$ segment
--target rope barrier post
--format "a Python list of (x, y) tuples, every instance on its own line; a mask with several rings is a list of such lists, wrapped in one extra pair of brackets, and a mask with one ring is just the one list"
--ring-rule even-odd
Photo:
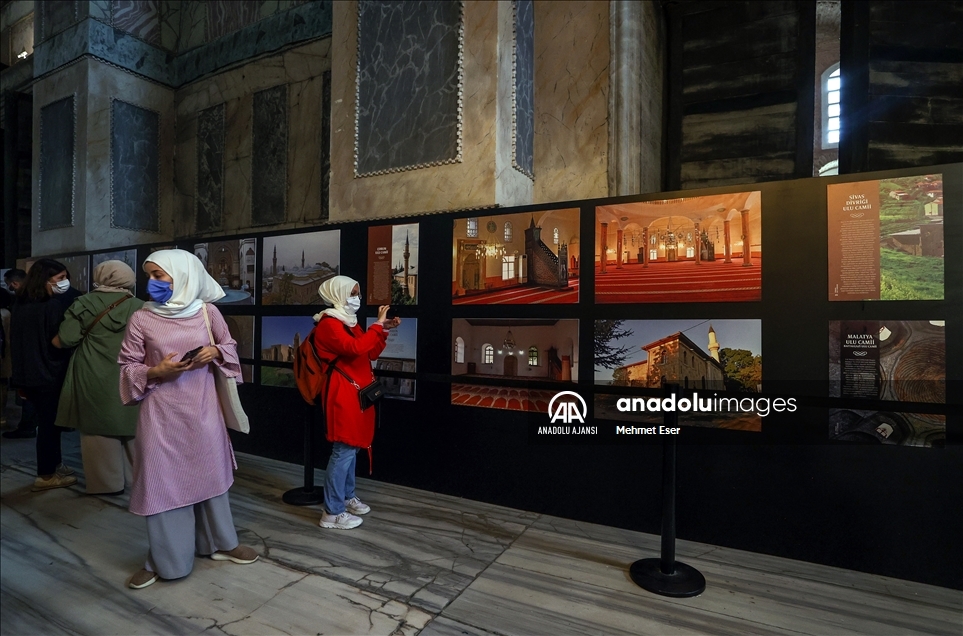
[(286, 491), (282, 496), (282, 500), (289, 505), (304, 506), (316, 505), (323, 502), (323, 488), (314, 486), (314, 458), (316, 421), (319, 417), (320, 407), (314, 406), (307, 409), (307, 416), (303, 418), (305, 424), (304, 429), (304, 486)]
[[(662, 508), (661, 557), (642, 559), (630, 564), (630, 577), (637, 585), (650, 592), (669, 597), (691, 597), (700, 595), (705, 589), (706, 583), (704, 576), (695, 568), (675, 560), (676, 524), (675, 514), (676, 508), (676, 435), (663, 435), (662, 488)], [(664, 426), (673, 428), (678, 427), (678, 412), (672, 411), (664, 414)], [(677, 393), (680, 386), (670, 383), (666, 388), (666, 395)]]

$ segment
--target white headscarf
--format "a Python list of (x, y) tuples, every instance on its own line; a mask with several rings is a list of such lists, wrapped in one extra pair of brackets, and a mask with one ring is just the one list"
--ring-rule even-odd
[(226, 295), (221, 286), (210, 276), (201, 262), (194, 254), (183, 250), (173, 249), (154, 252), (145, 261), (144, 266), (145, 272), (147, 263), (154, 263), (165, 271), (173, 280), (172, 289), (173, 295), (164, 305), (153, 301), (145, 303), (144, 308), (163, 317), (178, 319), (191, 317), (197, 313), (205, 303), (215, 302)]
[(314, 315), (314, 321), (319, 322), (325, 314), (334, 317), (350, 327), (357, 325), (357, 315), (346, 311), (346, 302), (355, 286), (359, 283), (350, 277), (338, 275), (324, 281), (319, 288), (319, 294), (324, 302), (332, 307)]

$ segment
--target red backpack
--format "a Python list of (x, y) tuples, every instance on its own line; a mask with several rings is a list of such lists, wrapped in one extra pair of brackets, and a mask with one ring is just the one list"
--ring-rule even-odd
[(293, 370), (297, 386), (304, 400), (310, 405), (314, 405), (316, 400), (323, 392), (329, 377), (330, 363), (321, 359), (313, 343), (313, 337), (315, 326), (294, 352)]

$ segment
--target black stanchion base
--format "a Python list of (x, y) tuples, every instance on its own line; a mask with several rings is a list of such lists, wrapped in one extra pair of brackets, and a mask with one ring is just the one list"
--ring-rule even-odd
[(323, 502), (323, 487), (300, 487), (285, 492), (282, 496), (282, 500), (289, 505), (304, 506), (315, 505)]
[(698, 570), (681, 562), (675, 561), (675, 573), (670, 575), (664, 574), (661, 570), (661, 558), (650, 558), (636, 561), (630, 566), (630, 577), (637, 585), (650, 592), (664, 596), (684, 598), (700, 595), (706, 589), (706, 581), (704, 577)]

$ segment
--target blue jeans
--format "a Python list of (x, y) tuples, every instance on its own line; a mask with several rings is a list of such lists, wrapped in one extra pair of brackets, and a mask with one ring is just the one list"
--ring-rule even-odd
[(327, 466), (324, 487), (324, 503), (326, 511), (332, 515), (337, 515), (345, 511), (345, 501), (355, 497), (355, 480), (356, 458), (357, 452), (361, 449), (339, 442), (335, 442)]

